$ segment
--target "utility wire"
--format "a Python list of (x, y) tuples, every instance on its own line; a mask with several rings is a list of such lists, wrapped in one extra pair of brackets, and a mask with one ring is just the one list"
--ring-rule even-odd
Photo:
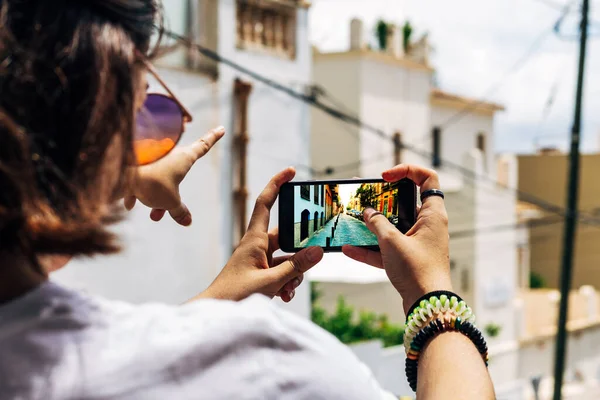
[[(168, 30), (162, 31), (166, 36), (184, 43), (188, 47), (196, 49), (200, 53), (213, 60), (226, 65), (256, 80), (305, 103), (309, 104), (334, 118), (362, 128), (393, 144), (393, 138), (380, 129), (363, 121), (359, 117), (348, 115), (342, 111), (324, 104), (313, 97), (296, 91), (275, 81), (223, 57), (218, 53), (203, 46), (195, 43), (184, 37)], [(550, 212), (564, 217), (566, 213), (565, 209), (518, 189), (504, 186), (506, 190), (512, 190), (524, 200)], [(465, 177), (474, 180), (486, 181), (497, 186), (503, 186), (493, 179), (486, 175), (475, 172), (459, 164), (442, 159), (442, 164), (446, 167), (460, 172)], [(403, 142), (402, 148), (412, 152), (425, 158), (431, 158), (432, 154)], [(600, 219), (582, 215), (579, 220), (583, 223), (600, 226)]]
[(562, 218), (558, 217), (553, 218), (547, 218), (510, 224), (495, 225), (491, 226), (473, 229), (461, 230), (450, 232), (450, 238), (453, 239), (477, 236), (483, 233), (494, 233), (526, 227), (537, 227), (557, 224), (565, 222)]
[(547, 38), (553, 33), (557, 33), (564, 19), (577, 0), (573, 0), (564, 6), (551, 1), (541, 0), (537, 0), (547, 4), (553, 4), (561, 10), (561, 16), (551, 26), (547, 28), (538, 36), (535, 39), (522, 56), (503, 74), (501, 78), (489, 87), (485, 92), (481, 99), (473, 102), (446, 120), (440, 127), (443, 129), (451, 125), (456, 123), (469, 114), (481, 105), (487, 102), (489, 98), (495, 94), (504, 84), (505, 80), (522, 69), (533, 55), (539, 50)]
[(568, 12), (572, 6), (574, 2), (570, 2), (572, 3), (566, 5), (552, 0), (533, 0), (539, 3), (543, 4), (558, 11), (564, 12), (565, 8), (566, 8)]
[(554, 23), (551, 28), (544, 30), (534, 41), (528, 48), (526, 52), (502, 75), (500, 79), (490, 86), (485, 92), (481, 99), (470, 103), (461, 110), (447, 119), (440, 127), (444, 129), (453, 124), (455, 124), (483, 104), (500, 89), (502, 88), (507, 78), (519, 71), (524, 67), (532, 56), (537, 52), (544, 42), (554, 31)]

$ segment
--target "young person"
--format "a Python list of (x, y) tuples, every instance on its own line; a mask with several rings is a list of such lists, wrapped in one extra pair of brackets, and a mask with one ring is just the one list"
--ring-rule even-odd
[[(211, 286), (181, 308), (158, 304), (132, 305), (89, 296), (55, 285), (47, 276), (73, 256), (99, 256), (119, 251), (118, 242), (106, 226), (120, 218), (114, 204), (122, 197), (130, 209), (137, 199), (152, 209), (152, 219), (159, 220), (167, 211), (181, 225), (191, 224), (191, 215), (180, 199), (178, 187), (189, 170), (225, 133), (218, 128), (188, 147), (174, 148), (191, 116), (168, 88), (169, 96), (146, 96), (146, 74), (156, 74), (150, 63), (150, 41), (160, 10), (156, 0), (2, 0), (0, 20), (0, 399), (391, 399), (346, 347), (323, 330), (270, 304), (268, 298), (278, 295), (288, 302), (307, 271), (322, 259), (322, 249), (310, 248), (288, 257), (273, 258), (278, 246), (276, 232), (267, 233), (271, 209), (282, 184), (294, 178), (294, 169), (287, 169), (274, 176), (258, 199), (245, 238)], [(425, 197), (415, 227), (405, 236), (374, 210), (365, 211), (365, 223), (379, 238), (381, 254), (347, 246), (343, 251), (350, 257), (385, 270), (402, 297), (407, 315), (410, 308), (417, 300), (433, 291), (452, 291), (449, 275), (447, 215), (441, 196)], [(415, 367), (407, 366), (420, 399), (493, 399), (493, 389), (481, 353), (455, 319), (439, 328), (421, 329), (412, 344), (419, 349), (418, 386)], [(390, 182), (410, 177), (425, 192), (440, 188), (436, 173), (416, 166), (400, 165), (382, 174)], [(441, 306), (434, 311), (440, 322), (452, 312)]]

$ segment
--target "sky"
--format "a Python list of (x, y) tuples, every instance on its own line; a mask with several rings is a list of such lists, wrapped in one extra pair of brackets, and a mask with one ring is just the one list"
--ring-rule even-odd
[(350, 199), (356, 192), (356, 191), (360, 186), (360, 184), (344, 184), (338, 186), (338, 194), (340, 198), (341, 204), (346, 205), (347, 205)]
[[(578, 1), (553, 0), (314, 0), (310, 11), (311, 41), (322, 51), (347, 50), (349, 41), (349, 23), (352, 18), (361, 17), (369, 31), (379, 18), (402, 25), (407, 19), (412, 23), (416, 37), (428, 32), (434, 51), (431, 62), (436, 69), (436, 79), (443, 90), (466, 96), (485, 99), (503, 104), (507, 109), (496, 117), (496, 152), (533, 152), (538, 146), (553, 146), (563, 149), (568, 148), (570, 131), (573, 121), (578, 45), (576, 38), (578, 19)], [(600, 0), (591, 0), (592, 20), (587, 58), (583, 119), (582, 150), (588, 152), (600, 150), (600, 101)], [(572, 11), (564, 20), (562, 27), (566, 38), (558, 38), (551, 30), (562, 13), (546, 4), (562, 4), (573, 3)], [(553, 97), (553, 106), (547, 107), (548, 100)], [(492, 94), (488, 93), (493, 86), (499, 87)]]

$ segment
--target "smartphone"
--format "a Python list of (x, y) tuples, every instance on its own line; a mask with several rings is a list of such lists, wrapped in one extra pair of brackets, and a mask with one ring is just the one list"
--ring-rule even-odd
[(366, 207), (372, 207), (381, 213), (404, 234), (414, 225), (416, 218), (416, 185), (407, 179), (392, 183), (379, 179), (353, 179), (351, 180), (304, 181), (286, 183), (281, 188), (279, 196), (279, 245), (284, 252), (293, 253), (310, 246), (320, 246), (327, 252), (340, 252), (343, 245), (353, 245), (379, 251), (377, 237), (367, 228), (363, 220), (363, 212)]

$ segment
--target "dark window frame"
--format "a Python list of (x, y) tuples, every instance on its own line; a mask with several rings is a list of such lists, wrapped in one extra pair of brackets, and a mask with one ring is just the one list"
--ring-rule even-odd
[(442, 135), (441, 127), (435, 126), (432, 131), (432, 164), (434, 168), (440, 167), (442, 163), (441, 157)]
[(300, 185), (300, 197), (305, 200), (310, 201), (310, 185)]

